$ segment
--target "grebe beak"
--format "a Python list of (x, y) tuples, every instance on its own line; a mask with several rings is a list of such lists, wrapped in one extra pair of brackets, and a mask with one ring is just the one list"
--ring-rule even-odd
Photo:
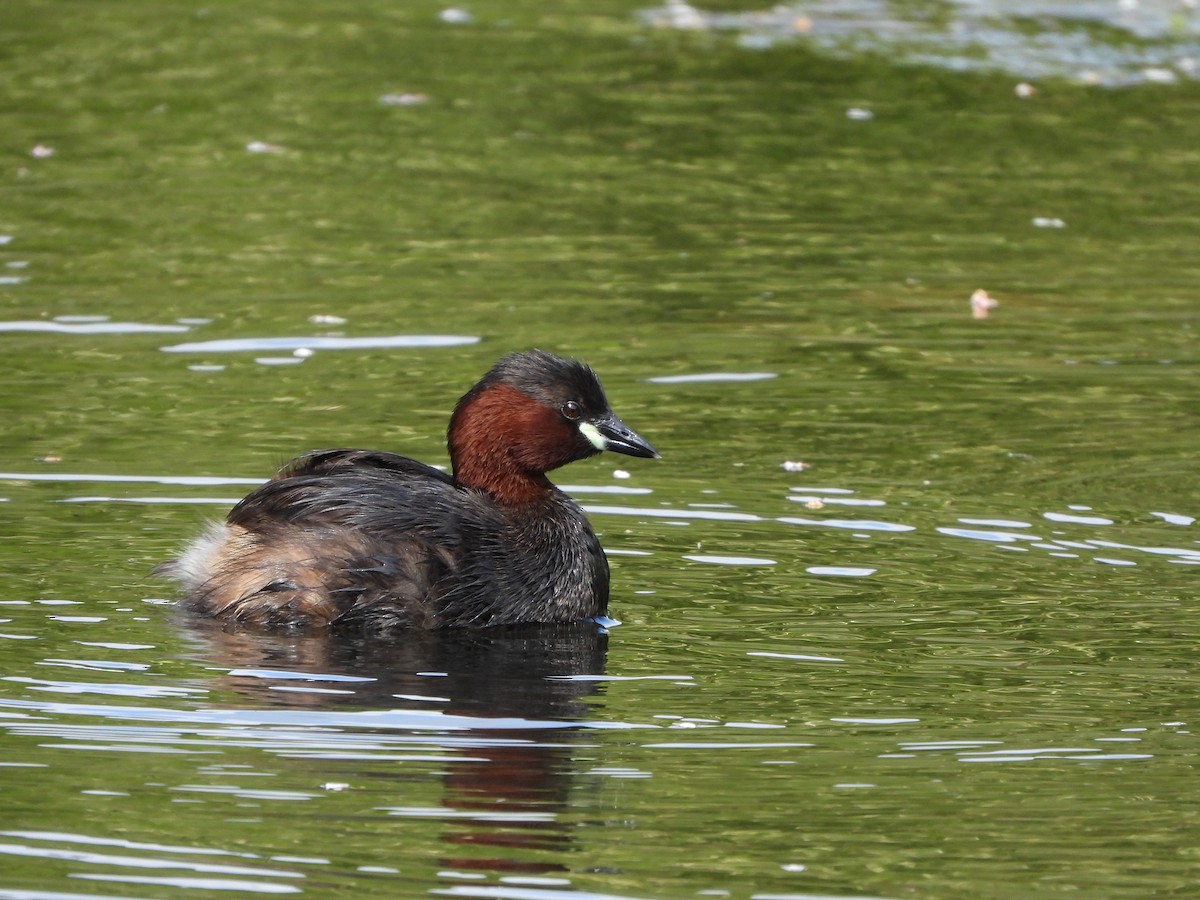
[(639, 458), (660, 458), (660, 454), (646, 441), (627, 426), (614, 413), (609, 412), (580, 424), (580, 431), (597, 449), (608, 450)]

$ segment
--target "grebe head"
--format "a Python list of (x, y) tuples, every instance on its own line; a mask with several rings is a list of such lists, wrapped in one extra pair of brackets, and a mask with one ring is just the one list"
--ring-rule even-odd
[(501, 501), (521, 502), (534, 487), (543, 491), (546, 471), (606, 450), (643, 458), (660, 457), (651, 445), (625, 425), (612, 411), (596, 374), (585, 364), (537, 350), (512, 354), (500, 360), (456, 405), (447, 436), (455, 479), (465, 487), (483, 489)]

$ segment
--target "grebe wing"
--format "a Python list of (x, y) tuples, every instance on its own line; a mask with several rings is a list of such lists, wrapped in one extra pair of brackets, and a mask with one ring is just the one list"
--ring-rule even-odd
[(427, 477), (453, 484), (453, 479), (448, 473), (405, 456), (385, 451), (349, 449), (327, 449), (308, 452), (286, 463), (271, 480), (280, 480), (296, 476), (340, 474), (375, 469), (412, 477)]

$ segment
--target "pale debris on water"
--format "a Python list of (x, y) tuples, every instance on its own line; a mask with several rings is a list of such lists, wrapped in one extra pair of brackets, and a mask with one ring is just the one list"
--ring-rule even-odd
[(439, 14), (439, 19), (443, 22), (450, 24), (464, 24), (470, 22), (472, 18), (471, 14), (467, 11), (460, 8), (452, 7), (442, 10)]
[(305, 359), (311, 357), (314, 352), (311, 348), (305, 347), (301, 347), (294, 350), (292, 355), (298, 358)]
[(703, 13), (683, 0), (667, 0), (665, 6), (650, 13), (650, 20), (655, 26), (673, 28), (683, 30), (703, 30), (709, 27), (708, 17)]
[(742, 13), (712, 12), (700, 9), (683, 0), (666, 0), (663, 6), (642, 11), (640, 15), (642, 20), (655, 27), (697, 31), (706, 30), (749, 30), (739, 43), (743, 46), (763, 48), (771, 45), (776, 35), (805, 34), (813, 30), (814, 24), (812, 18), (798, 8), (784, 4), (775, 5), (769, 9)]
[(1015, 85), (1014, 92), (1018, 98), (1027, 99), (1033, 96), (1037, 90), (1035, 86), (1027, 82), (1022, 82)]
[(420, 105), (428, 102), (428, 96), (424, 94), (415, 92), (404, 92), (402, 93), (391, 93), (380, 96), (379, 101), (382, 105), (389, 106), (397, 106), (402, 107)]
[(799, 461), (788, 460), (783, 462), (780, 467), (785, 471), (792, 473), (802, 472), (810, 468), (809, 464)]
[(327, 314), (316, 314), (309, 317), (309, 322), (313, 324), (328, 325), (343, 325), (347, 322), (346, 318), (339, 316)]
[(1146, 82), (1158, 84), (1173, 84), (1177, 83), (1179, 79), (1177, 74), (1169, 68), (1152, 66), (1143, 69), (1141, 73)]
[(998, 304), (998, 301), (991, 297), (985, 289), (977, 289), (972, 294), (970, 298), (970, 305), (973, 318), (978, 319), (983, 319), (988, 317), (990, 310), (995, 308)]
[(1066, 223), (1062, 219), (1055, 217), (1039, 217), (1032, 218), (1032, 223), (1035, 227), (1042, 228), (1046, 228), (1061, 229), (1066, 227)]
[(612, 472), (613, 478), (621, 480), (628, 479), (632, 476), (628, 471), (621, 469), (617, 469)]
[(326, 791), (339, 792), (343, 791), (349, 788), (349, 784), (341, 782), (328, 782), (321, 785), (321, 788)]
[(30, 151), (30, 155), (36, 159), (44, 159), (54, 156), (56, 152), (55, 148), (46, 145), (36, 144)]
[(285, 148), (280, 145), (276, 145), (261, 141), (252, 141), (246, 144), (245, 148), (247, 152), (258, 154), (283, 153)]
[(846, 114), (847, 118), (853, 121), (871, 121), (874, 117), (874, 113), (867, 109), (854, 107), (847, 110)]

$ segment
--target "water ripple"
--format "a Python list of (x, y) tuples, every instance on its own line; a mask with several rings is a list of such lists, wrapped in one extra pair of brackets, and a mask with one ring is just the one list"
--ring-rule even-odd
[(775, 521), (795, 525), (867, 531), (900, 532), (915, 531), (917, 527), (904, 524), (871, 520), (831, 519), (810, 519), (794, 517), (779, 517)]
[[(1200, 19), (1191, 0), (1021, 0), (951, 0), (937, 5), (937, 13), (926, 13), (922, 4), (895, 4), (877, 0), (811, 0), (745, 12), (713, 12), (691, 5), (684, 0), (667, 0), (665, 5), (643, 11), (641, 17), (649, 26), (694, 31), (727, 31), (735, 34), (741, 47), (759, 51), (782, 43), (802, 41), (839, 57), (871, 52), (911, 64), (929, 64), (956, 71), (987, 69), (1006, 70), (1026, 79), (1061, 77), (1113, 87), (1142, 83), (1171, 84), (1198, 74)], [(851, 117), (870, 122), (870, 114)], [(1026, 89), (1017, 96), (1028, 97), (1034, 92)]]
[(711, 372), (709, 373), (701, 373), (651, 377), (644, 380), (650, 383), (661, 384), (680, 384), (722, 382), (749, 382), (773, 379), (777, 377), (776, 373), (760, 372)]
[(44, 332), (66, 334), (132, 334), (155, 333), (183, 333), (191, 330), (185, 325), (165, 325), (130, 322), (89, 321), (81, 322), (47, 321), (31, 320), (33, 321), (0, 321), (0, 332)]
[(447, 347), (474, 344), (481, 339), (476, 336), (444, 335), (393, 335), (389, 336), (346, 337), (320, 336), (294, 337), (259, 337), (224, 339), (168, 345), (160, 348), (163, 352), (178, 353), (196, 353), (255, 352), (277, 350), (350, 350)]

